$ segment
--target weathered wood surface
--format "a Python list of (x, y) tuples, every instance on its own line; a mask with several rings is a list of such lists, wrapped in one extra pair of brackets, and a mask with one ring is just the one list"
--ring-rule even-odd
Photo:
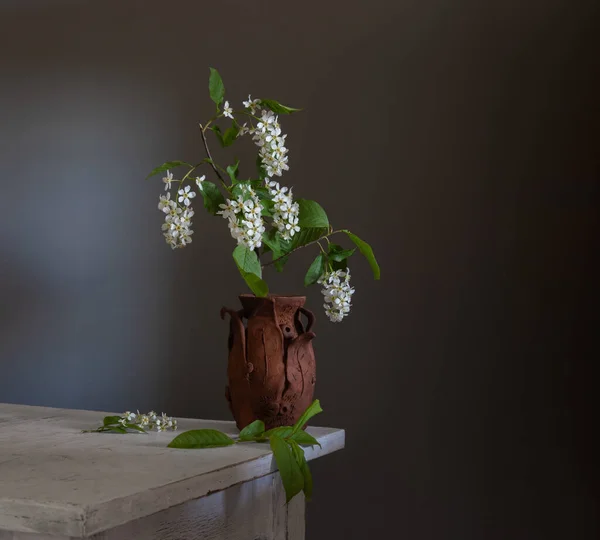
[[(304, 540), (304, 499), (301, 494), (286, 506), (285, 501), (285, 494), (278, 472), (236, 485), (219, 492), (170, 508), (147, 517), (138, 519), (104, 532), (92, 536), (89, 540)], [(73, 537), (44, 535), (33, 533), (4, 532), (0, 530), (0, 540), (74, 540)]]
[[(260, 502), (262, 496), (252, 494), (274, 480), (275, 465), (268, 444), (244, 444), (223, 448), (199, 450), (179, 450), (166, 448), (174, 433), (155, 433), (144, 435), (81, 434), (81, 430), (97, 426), (101, 418), (109, 413), (0, 404), (0, 532), (0, 540), (12, 540), (11, 531), (20, 533), (14, 540), (30, 540), (25, 533), (33, 533), (31, 540), (92, 537), (96, 534), (123, 526), (136, 527), (151, 519), (171, 521), (165, 515), (170, 512), (202, 516), (210, 523), (209, 515), (218, 516), (217, 506), (229, 503), (232, 523), (241, 523), (252, 516), (243, 517), (244, 512), (254, 513), (253, 502), (269, 509), (248, 526), (260, 528), (261, 519), (274, 519), (273, 531), (285, 530), (285, 536), (257, 532), (256, 539), (264, 535), (265, 540), (294, 540), (304, 538), (293, 531), (303, 527), (303, 502), (300, 498), (288, 507), (283, 518), (276, 510), (278, 503), (271, 498), (270, 506)], [(311, 460), (344, 447), (344, 431), (330, 428), (308, 428), (309, 432), (319, 440), (323, 448), (306, 448), (306, 458)], [(233, 422), (182, 419), (179, 430), (206, 428), (218, 429), (235, 437), (237, 430)], [(226, 517), (227, 513), (213, 519), (214, 526), (222, 526)], [(267, 491), (281, 497), (281, 485), (277, 481), (277, 489)], [(221, 538), (221, 536), (204, 536), (194, 531), (195, 538)], [(261, 482), (241, 483), (261, 477)], [(96, 536), (113, 540), (121, 537)], [(171, 537), (186, 540), (185, 535)], [(285, 524), (276, 527), (277, 519)], [(149, 538), (172, 538), (164, 535)], [(212, 492), (226, 490), (221, 494)]]

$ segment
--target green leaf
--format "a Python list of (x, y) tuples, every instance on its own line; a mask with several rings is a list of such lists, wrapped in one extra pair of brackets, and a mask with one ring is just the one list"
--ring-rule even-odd
[(267, 246), (274, 252), (278, 251), (280, 248), (279, 236), (277, 234), (277, 229), (271, 229), (263, 233), (262, 240), (263, 244)]
[(299, 206), (298, 225), (302, 228), (325, 228), (329, 227), (329, 222), (326, 214), (323, 208), (315, 201), (303, 199), (298, 199), (297, 202)]
[(243, 270), (239, 269), (241, 275), (244, 280), (252, 292), (258, 297), (268, 297), (269, 289), (267, 283), (255, 274), (251, 273), (244, 272)]
[(210, 69), (209, 86), (209, 93), (212, 100), (216, 103), (217, 107), (220, 105), (224, 98), (225, 90), (223, 82), (220, 75), (217, 70), (211, 67)]
[(264, 422), (260, 420), (256, 420), (244, 428), (243, 428), (239, 436), (240, 440), (247, 441), (255, 440), (264, 436), (265, 428)]
[(280, 427), (273, 428), (264, 433), (266, 437), (276, 436), (285, 439), (292, 434), (292, 426), (282, 426)]
[(233, 257), (240, 270), (257, 275), (258, 277), (262, 277), (262, 269), (257, 254), (253, 251), (244, 246), (238, 245), (233, 252)]
[(265, 217), (272, 217), (272, 211), (274, 207), (274, 205), (273, 201), (264, 199), (261, 202), (262, 210), (261, 215)]
[(324, 272), (325, 266), (325, 257), (321, 252), (314, 260), (310, 266), (308, 270), (304, 279), (304, 286), (314, 285)]
[(297, 463), (303, 475), (303, 490), (305, 494), (305, 497), (309, 502), (312, 496), (313, 486), (312, 476), (306, 459), (304, 454), (304, 450), (294, 440), (290, 440), (289, 443)]
[(309, 434), (303, 430), (301, 430), (294, 433), (289, 439), (296, 441), (298, 444), (306, 446), (313, 446), (317, 445), (321, 448), (321, 445), (316, 438)]
[(239, 132), (239, 128), (235, 122), (234, 122), (231, 127), (227, 129), (223, 135), (222, 140), (222, 146), (226, 147), (230, 146), (237, 138)]
[(214, 183), (206, 180), (200, 183), (202, 187), (199, 190), (204, 200), (204, 206), (208, 212), (214, 215), (220, 210), (219, 205), (221, 204), (225, 204), (225, 199), (219, 189)]
[(323, 227), (316, 227), (312, 228), (303, 228), (297, 233), (294, 236), (289, 244), (289, 250), (308, 244), (317, 240), (321, 238), (329, 233), (329, 228)]
[(245, 282), (256, 296), (265, 298), (268, 294), (268, 287), (265, 281), (261, 280), (262, 274), (261, 265), (255, 252), (243, 246), (239, 245), (233, 250), (233, 257), (240, 273)]
[(275, 100), (267, 99), (263, 99), (260, 104), (261, 106), (270, 110), (278, 114), (291, 114), (295, 112), (301, 111), (303, 109), (294, 108), (286, 106), (280, 103)]
[(186, 162), (180, 161), (168, 161), (157, 167), (150, 172), (146, 178), (147, 179), (151, 177), (171, 169), (182, 166), (193, 167), (193, 165)]
[(232, 184), (234, 184), (238, 183), (238, 174), (239, 160), (233, 165), (231, 165), (227, 166), (226, 170), (231, 180)]
[(127, 429), (126, 429), (122, 426), (112, 425), (108, 425), (110, 426), (104, 426), (95, 431), (102, 432), (111, 432), (115, 433), (126, 434), (127, 433)]
[(124, 425), (125, 428), (137, 431), (144, 433), (147, 433), (146, 430), (135, 424), (129, 424), (129, 423)]
[(288, 443), (281, 438), (273, 435), (270, 439), (270, 443), (283, 484), (285, 490), (287, 503), (304, 488), (304, 476), (297, 462), (293, 451)]
[(309, 406), (296, 423), (293, 427), (292, 431), (292, 435), (300, 431), (304, 426), (311, 418), (317, 414), (323, 412), (318, 399), (317, 399)]
[(225, 147), (224, 137), (219, 126), (214, 125), (216, 126), (211, 127), (210, 129), (214, 132), (218, 139), (221, 146)]
[(349, 257), (355, 252), (356, 248), (350, 249), (345, 249), (341, 246), (336, 244), (331, 243), (329, 246), (329, 258), (334, 261), (339, 262), (343, 261)]
[(211, 429), (199, 429), (184, 432), (174, 438), (168, 446), (170, 448), (180, 448), (184, 449), (221, 447), (235, 444), (235, 441), (225, 434), (219, 431)]
[(333, 271), (335, 271), (340, 270), (345, 271), (348, 267), (347, 259), (343, 259), (342, 261), (330, 261), (331, 267)]
[(120, 424), (121, 417), (119, 416), (105, 416), (103, 420), (103, 426), (107, 426), (115, 424)]
[(380, 279), (380, 268), (377, 262), (372, 249), (370, 245), (352, 233), (348, 230), (343, 230), (354, 244), (356, 245), (361, 253), (367, 260), (372, 270), (375, 279), (378, 280)]

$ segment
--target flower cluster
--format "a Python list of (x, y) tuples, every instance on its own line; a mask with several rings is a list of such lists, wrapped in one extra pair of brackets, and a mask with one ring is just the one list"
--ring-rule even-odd
[[(171, 199), (171, 193), (167, 192), (166, 196), (162, 195), (159, 198), (158, 209), (162, 211), (165, 215), (165, 222), (162, 226), (163, 235), (167, 243), (174, 249), (184, 247), (192, 241), (191, 236), (193, 233), (191, 219), (195, 213), (189, 208), (191, 201), (196, 195), (195, 191), (190, 191), (190, 185), (178, 190), (178, 202)], [(173, 175), (167, 170), (167, 176), (162, 180), (165, 184), (165, 189), (168, 190), (173, 180)]]
[(144, 430), (155, 430), (160, 432), (177, 429), (177, 420), (171, 417), (168, 417), (164, 412), (159, 416), (156, 412), (152, 411), (146, 414), (140, 414), (139, 409), (136, 414), (127, 410), (122, 416), (119, 422), (124, 426), (128, 424), (132, 424)]
[(285, 187), (280, 187), (279, 183), (270, 180), (267, 185), (274, 204), (273, 219), (273, 223), (277, 228), (281, 236), (285, 240), (289, 240), (293, 237), (295, 233), (300, 231), (298, 220), (299, 207), (298, 203), (293, 202), (292, 190)]
[[(247, 129), (248, 133), (253, 134), (253, 139), (259, 148), (259, 154), (265, 173), (268, 177), (277, 176), (282, 176), (282, 172), (289, 169), (287, 156), (288, 150), (285, 146), (285, 140), (288, 135), (282, 134), (281, 127), (278, 121), (278, 117), (270, 110), (263, 110), (260, 120), (255, 127)], [(254, 110), (258, 106), (254, 104)]]
[(350, 285), (350, 273), (348, 267), (345, 271), (339, 270), (331, 272), (325, 272), (317, 282), (323, 285), (322, 293), (325, 301), (324, 308), (327, 316), (333, 322), (341, 322), (344, 317), (349, 313), (351, 305), (351, 298), (355, 291)]
[(218, 206), (222, 209), (216, 213), (229, 221), (228, 225), (232, 236), (240, 244), (252, 250), (262, 246), (262, 236), (265, 231), (264, 221), (262, 217), (262, 205), (255, 191), (250, 186), (241, 186), (242, 195), (241, 193), (236, 200), (226, 199), (226, 203)]

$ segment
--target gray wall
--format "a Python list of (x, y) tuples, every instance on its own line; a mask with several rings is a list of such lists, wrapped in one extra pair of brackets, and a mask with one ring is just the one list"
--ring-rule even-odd
[[(227, 327), (217, 316), (221, 305), (233, 306), (244, 288), (230, 257), (233, 243), (223, 222), (198, 211), (192, 247), (172, 253), (162, 240), (157, 202), (160, 180), (143, 181), (148, 170), (167, 159), (196, 160), (202, 153), (196, 124), (213, 113), (205, 88), (209, 64), (222, 72), (230, 101), (239, 102), (248, 92), (306, 108), (302, 114), (284, 119), (292, 167), (283, 180), (300, 196), (320, 200), (336, 226), (349, 226), (373, 244), (383, 269), (383, 281), (374, 283), (363, 260), (352, 261), (356, 291), (353, 314), (339, 326), (319, 317), (317, 326), (318, 394), (326, 411), (315, 423), (347, 428), (347, 450), (314, 463), (316, 494), (308, 514), (309, 539), (381, 537), (434, 540), (597, 538), (597, 485), (592, 481), (597, 450), (589, 435), (597, 424), (590, 413), (592, 381), (589, 359), (598, 358), (589, 292), (593, 285), (598, 167), (598, 8), (592, 2), (508, 1), (241, 2), (241, 1), (2, 2), (0, 14), (0, 401), (109, 410), (156, 408), (173, 415), (230, 418), (224, 398)], [(304, 250), (282, 275), (269, 275), (272, 291), (302, 293), (302, 276), (314, 253)], [(246, 171), (252, 167), (252, 148), (248, 140), (234, 148)], [(310, 306), (321, 312), (317, 288), (307, 291)]]

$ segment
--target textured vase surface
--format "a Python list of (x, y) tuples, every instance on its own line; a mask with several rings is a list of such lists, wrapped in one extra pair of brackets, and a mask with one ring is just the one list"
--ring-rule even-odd
[[(224, 307), (221, 311), (222, 318), (229, 313), (230, 321), (227, 399), (239, 430), (258, 418), (263, 421), (267, 429), (287, 425), (293, 425), (313, 400), (316, 373), (315, 358), (311, 340), (316, 336), (311, 330), (314, 323), (314, 314), (303, 307), (306, 299), (302, 296), (284, 296), (270, 295), (264, 299), (251, 295), (240, 295), (242, 309), (236, 311)], [(306, 327), (300, 316), (306, 316)]]

